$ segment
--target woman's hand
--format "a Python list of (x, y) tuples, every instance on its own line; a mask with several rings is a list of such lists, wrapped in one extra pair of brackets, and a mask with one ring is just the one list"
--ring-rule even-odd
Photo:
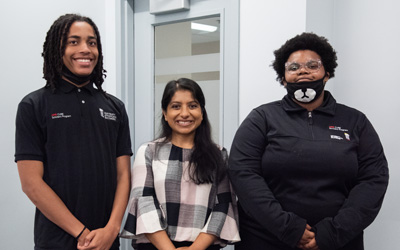
[(298, 246), (300, 249), (307, 250), (319, 250), (319, 246), (318, 248), (315, 238), (313, 238), (310, 242), (304, 245)]
[(307, 224), (304, 232), (302, 237), (297, 245), (298, 248), (305, 250), (319, 250), (315, 238), (315, 233), (311, 231), (311, 226)]

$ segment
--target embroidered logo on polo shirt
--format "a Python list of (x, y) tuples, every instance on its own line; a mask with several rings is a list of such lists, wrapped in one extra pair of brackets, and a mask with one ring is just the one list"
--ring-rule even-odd
[(117, 117), (115, 113), (107, 112), (106, 113), (103, 109), (99, 108), (100, 114), (100, 116), (107, 120), (109, 120), (116, 121), (117, 119)]
[(350, 141), (350, 136), (348, 132), (347, 134), (348, 130), (348, 129), (341, 128), (340, 126), (328, 126), (329, 130), (338, 131), (343, 132), (344, 138), (342, 136), (338, 135), (330, 135), (331, 140), (332, 139), (341, 140), (345, 139), (349, 141)]
[(338, 126), (329, 126), (329, 130), (342, 131), (348, 131), (348, 129), (344, 129)]
[(331, 135), (331, 139), (342, 140), (344, 139), (340, 136), (335, 135)]
[(51, 118), (54, 119), (66, 118), (70, 118), (71, 116), (72, 115), (67, 115), (63, 113), (53, 113), (52, 115), (51, 113)]

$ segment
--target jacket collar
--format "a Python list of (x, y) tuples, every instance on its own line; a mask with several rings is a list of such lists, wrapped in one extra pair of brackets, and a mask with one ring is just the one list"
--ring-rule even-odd
[[(334, 115), (335, 114), (336, 106), (336, 101), (330, 92), (325, 90), (324, 93), (324, 99), (322, 105), (315, 109), (314, 111), (325, 113), (330, 115)], [(285, 95), (281, 101), (283, 109), (287, 112), (296, 112), (302, 111), (306, 110), (291, 99), (288, 95)]]

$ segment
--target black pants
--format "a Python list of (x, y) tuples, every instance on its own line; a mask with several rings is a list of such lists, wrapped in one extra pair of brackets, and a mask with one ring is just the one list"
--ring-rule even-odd
[[(157, 250), (157, 248), (153, 245), (150, 243), (146, 243), (148, 244), (138, 244), (137, 250)], [(193, 243), (191, 242), (178, 242), (172, 241), (172, 242), (176, 248), (180, 247), (189, 246)], [(205, 250), (220, 250), (220, 246), (218, 245), (212, 245)]]

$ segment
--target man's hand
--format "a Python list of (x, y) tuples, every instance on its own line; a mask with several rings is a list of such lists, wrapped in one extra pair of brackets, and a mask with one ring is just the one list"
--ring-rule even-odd
[(90, 230), (86, 228), (82, 233), (80, 237), (78, 239), (78, 247), (79, 245), (83, 246), (85, 244), (85, 240), (86, 236), (90, 233)]
[(83, 237), (81, 235), (82, 240), (80, 239), (79, 239), (77, 248), (80, 250), (109, 250), (111, 247), (114, 241), (118, 235), (118, 231), (109, 229), (110, 228), (104, 227), (106, 228), (102, 228), (94, 230), (87, 234)]

